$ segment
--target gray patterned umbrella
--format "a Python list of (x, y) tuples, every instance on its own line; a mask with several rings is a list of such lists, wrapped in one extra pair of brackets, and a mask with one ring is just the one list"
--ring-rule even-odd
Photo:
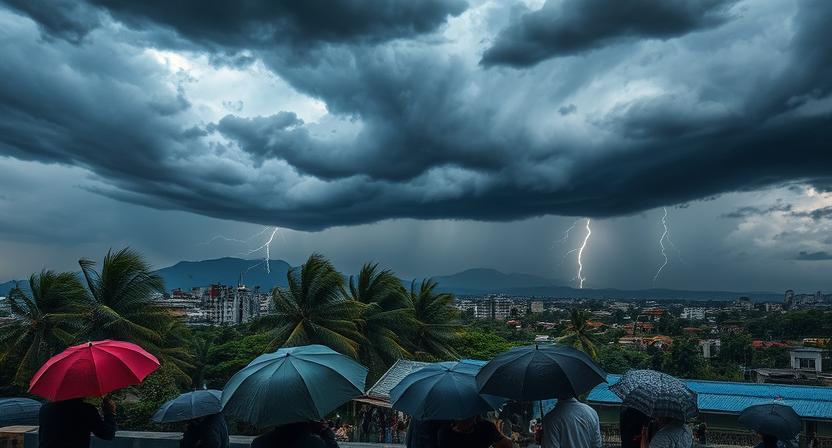
[(635, 409), (651, 417), (664, 417), (684, 421), (694, 418), (698, 413), (697, 395), (678, 379), (672, 376), (652, 370), (631, 370), (623, 375), (617, 383), (608, 388), (623, 399), (622, 405)]

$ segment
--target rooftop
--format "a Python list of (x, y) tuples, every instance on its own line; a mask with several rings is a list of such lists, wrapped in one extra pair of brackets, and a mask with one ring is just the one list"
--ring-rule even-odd
[[(832, 420), (832, 388), (815, 386), (785, 385), (693, 380), (683, 380), (689, 388), (698, 394), (698, 401), (700, 410), (707, 413), (720, 413), (737, 414), (747, 407), (756, 404), (771, 402), (776, 400), (791, 406), (803, 418), (814, 420)], [(607, 379), (608, 383), (596, 386), (590, 393), (587, 400), (593, 403), (609, 405), (621, 404), (621, 399), (609, 390), (609, 386), (619, 381), (620, 375), (608, 375)]]

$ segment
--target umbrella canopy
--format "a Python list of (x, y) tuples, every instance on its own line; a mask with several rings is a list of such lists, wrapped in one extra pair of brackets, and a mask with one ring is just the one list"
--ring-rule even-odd
[(281, 348), (277, 352), (261, 355), (233, 376), (223, 388), (222, 401), (224, 413), (261, 427), (321, 419), (341, 405), (362, 394), (368, 370), (349, 358), (321, 345), (310, 345), (298, 347)]
[(694, 418), (698, 413), (697, 395), (678, 379), (672, 376), (652, 370), (631, 370), (623, 375), (618, 382), (608, 388), (622, 399), (622, 406), (633, 408), (653, 418), (664, 417), (684, 421)]
[(42, 404), (38, 401), (26, 398), (6, 398), (0, 400), (0, 427), (20, 425), (38, 425), (39, 411)]
[(507, 399), (480, 394), (476, 382), (476, 375), (485, 363), (476, 361), (464, 360), (457, 362), (445, 362), (429, 365), (406, 376), (392, 390), (390, 395), (393, 408), (407, 413), (417, 420), (454, 420), (468, 418), (498, 408), (504, 404)]
[(802, 424), (799, 416), (792, 407), (781, 403), (768, 403), (750, 406), (742, 411), (739, 416), (738, 421), (741, 425), (754, 430), (759, 433), (774, 436), (781, 440), (785, 441), (794, 439), (796, 435), (800, 433), (802, 428)]
[(61, 353), (49, 359), (35, 374), (30, 382), (29, 392), (54, 401), (93, 396), (103, 396), (112, 391), (139, 383), (160, 366), (158, 359), (137, 345), (128, 342), (109, 340), (103, 340), (70, 347)]
[(606, 374), (588, 355), (571, 347), (563, 345), (533, 345), (513, 348), (499, 355), (489, 362), (481, 369), (476, 378), (480, 393), (504, 397), (520, 401), (529, 401), (546, 399), (575, 397), (590, 390), (596, 385), (606, 381)]
[(165, 403), (156, 411), (152, 417), (153, 422), (161, 423), (180, 422), (218, 413), (222, 411), (221, 401), (222, 391), (216, 390), (199, 390), (183, 394)]

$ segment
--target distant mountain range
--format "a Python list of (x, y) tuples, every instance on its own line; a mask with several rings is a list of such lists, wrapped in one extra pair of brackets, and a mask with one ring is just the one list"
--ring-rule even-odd
[[(449, 275), (432, 277), (438, 282), (441, 290), (459, 295), (480, 295), (494, 293), (502, 293), (512, 295), (546, 297), (567, 297), (601, 299), (641, 299), (728, 300), (747, 295), (758, 301), (782, 301), (782, 294), (769, 292), (695, 291), (667, 289), (623, 290), (610, 288), (600, 289), (578, 289), (561, 285), (557, 280), (536, 275), (517, 273), (503, 273), (494, 269), (476, 268)], [(196, 286), (204, 286), (214, 283), (235, 284), (240, 280), (249, 287), (259, 286), (265, 291), (277, 286), (286, 287), (286, 275), (292, 265), (282, 260), (271, 260), (268, 274), (260, 261), (228, 257), (218, 259), (199, 261), (183, 261), (157, 271), (164, 279), (168, 290), (179, 288), (186, 290)], [(13, 287), (15, 282), (0, 283), (0, 296), (4, 296)], [(410, 281), (402, 279), (403, 284), (409, 287)]]
[(185, 290), (198, 286), (204, 286), (217, 283), (235, 285), (241, 280), (243, 284), (253, 287), (258, 286), (265, 290), (269, 290), (276, 286), (287, 287), (286, 275), (291, 266), (283, 260), (270, 260), (268, 273), (265, 268), (264, 260), (251, 260), (228, 257), (224, 258), (201, 261), (183, 261), (157, 271), (165, 281), (166, 287), (170, 290), (178, 288)]

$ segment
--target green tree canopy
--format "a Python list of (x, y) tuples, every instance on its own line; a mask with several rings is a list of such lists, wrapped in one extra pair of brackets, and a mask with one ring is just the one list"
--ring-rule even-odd
[(445, 360), (454, 358), (458, 355), (454, 347), (455, 336), (458, 329), (458, 313), (452, 307), (453, 295), (437, 291), (437, 283), (431, 279), (426, 279), (421, 282), (417, 289), (415, 281), (412, 283), (408, 296), (413, 315), (413, 325), (407, 335), (412, 352), (428, 358), (432, 357)]
[(326, 258), (319, 254), (313, 254), (301, 267), (290, 270), (287, 274), (288, 289), (275, 288), (273, 292), (275, 312), (260, 319), (260, 325), (271, 329), (272, 340), (269, 347), (273, 349), (285, 346), (296, 346), (310, 344), (323, 344), (339, 352), (357, 359), (360, 345), (365, 341), (356, 324), (356, 320), (361, 317), (363, 306), (358, 302), (347, 299), (344, 289), (344, 280), (342, 276)]
[(49, 358), (74, 342), (79, 323), (72, 315), (74, 305), (84, 300), (86, 296), (83, 286), (73, 273), (58, 273), (45, 270), (38, 274), (33, 274), (29, 279), (29, 294), (19, 287), (12, 288), (7, 298), (14, 321), (0, 328), (0, 364), (16, 364), (14, 379), (17, 384), (25, 385), (38, 368)]
[(588, 324), (591, 315), (589, 311), (582, 309), (574, 308), (570, 314), (570, 322), (562, 335), (557, 341), (571, 345), (595, 358), (598, 356), (595, 338), (594, 331)]
[(376, 263), (366, 263), (362, 268), (357, 278), (351, 276), (349, 282), (349, 298), (360, 305), (361, 315), (356, 321), (358, 329), (364, 337), (359, 347), (359, 360), (370, 369), (370, 378), (376, 378), (386, 371), (386, 368), (400, 358), (410, 356), (402, 338), (415, 323), (412, 310), (405, 291), (399, 279), (389, 270), (379, 270)]

